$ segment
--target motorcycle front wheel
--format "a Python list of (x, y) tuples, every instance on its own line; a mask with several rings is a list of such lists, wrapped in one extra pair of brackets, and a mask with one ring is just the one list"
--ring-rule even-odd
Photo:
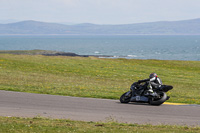
[[(129, 103), (132, 95), (131, 92), (127, 92), (123, 94), (120, 98), (120, 102), (123, 103)], [(128, 95), (126, 94), (129, 93)]]

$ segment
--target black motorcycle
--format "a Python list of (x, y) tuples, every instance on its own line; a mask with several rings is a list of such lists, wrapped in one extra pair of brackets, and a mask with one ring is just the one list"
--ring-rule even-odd
[(157, 89), (153, 89), (154, 93), (153, 94), (155, 95), (149, 95), (148, 93), (148, 89), (147, 89), (150, 84), (150, 82), (145, 82), (144, 84), (140, 84), (137, 82), (136, 82), (132, 84), (129, 91), (125, 93), (120, 97), (120, 101), (121, 103), (138, 102), (149, 103), (151, 105), (158, 105), (158, 106), (162, 104), (167, 100), (170, 98), (166, 93), (167, 92), (172, 89), (173, 89), (173, 86), (166, 85), (162, 85), (158, 88)]

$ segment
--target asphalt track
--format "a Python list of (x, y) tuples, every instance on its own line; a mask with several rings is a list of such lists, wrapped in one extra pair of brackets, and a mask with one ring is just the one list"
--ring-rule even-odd
[(112, 120), (125, 123), (149, 124), (156, 125), (164, 124), (173, 125), (171, 124), (179, 125), (200, 126), (200, 105), (172, 105), (164, 104), (160, 106), (153, 106), (146, 104), (131, 103), (129, 104), (122, 104), (117, 100), (98, 99), (90, 98), (81, 98), (65, 96), (47, 95), (26, 93), (6, 91), (0, 90), (0, 116), (5, 116), (28, 117), (34, 117), (39, 116), (53, 118), (77, 120), (86, 121), (98, 121), (107, 122)]

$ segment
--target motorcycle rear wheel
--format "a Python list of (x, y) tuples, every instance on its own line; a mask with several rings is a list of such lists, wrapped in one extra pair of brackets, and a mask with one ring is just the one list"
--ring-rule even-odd
[(167, 96), (165, 92), (163, 92), (159, 95), (162, 96), (158, 99), (150, 99), (149, 104), (158, 106), (162, 104), (167, 100)]
[(120, 102), (123, 103), (129, 103), (132, 95), (131, 96), (131, 92), (127, 97), (126, 95), (128, 92), (124, 93), (120, 98)]

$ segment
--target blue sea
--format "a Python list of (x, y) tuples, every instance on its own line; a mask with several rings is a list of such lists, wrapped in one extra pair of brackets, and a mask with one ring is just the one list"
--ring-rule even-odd
[(172, 36), (150, 35), (93, 35), (95, 36), (89, 35), (85, 36), (81, 35), (57, 35), (41, 36), (37, 35), (33, 36), (27, 35), (9, 36), (5, 36), (1, 35), (0, 38), (0, 50), (32, 50), (37, 49), (46, 50), (50, 50), (75, 53), (81, 55), (108, 55), (113, 57), (111, 58), (116, 58), (139, 59), (148, 59), (171, 60), (187, 60), (200, 61), (200, 36)]

